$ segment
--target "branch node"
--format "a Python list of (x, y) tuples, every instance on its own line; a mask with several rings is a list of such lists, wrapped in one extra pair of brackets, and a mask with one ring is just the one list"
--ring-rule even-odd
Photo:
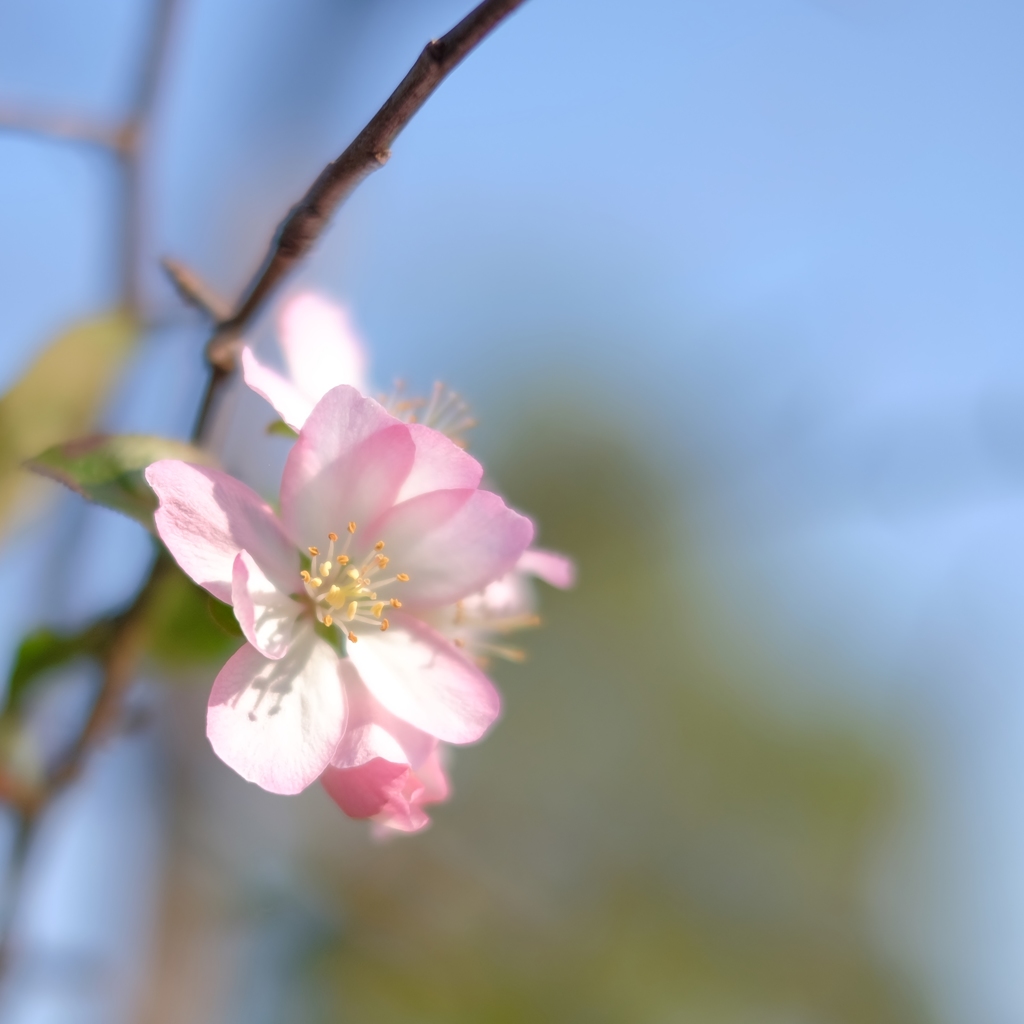
[(206, 357), (210, 365), (225, 373), (229, 373), (234, 370), (237, 364), (242, 344), (241, 337), (233, 330), (225, 330), (214, 334), (206, 346)]
[(386, 149), (382, 150), (379, 150), (372, 155), (380, 166), (385, 165), (390, 158), (391, 154), (390, 149)]

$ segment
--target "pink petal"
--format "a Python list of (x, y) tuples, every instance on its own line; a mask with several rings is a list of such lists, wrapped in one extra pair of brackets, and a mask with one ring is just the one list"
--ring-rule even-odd
[(482, 466), (449, 438), (438, 431), (421, 424), (410, 424), (409, 428), (416, 447), (413, 466), (396, 500), (404, 501), (423, 493), (435, 490), (477, 488), (483, 474)]
[(248, 552), (242, 551), (236, 557), (233, 570), (232, 601), (236, 617), (247, 640), (268, 659), (280, 659), (287, 651), (294, 636), (299, 615), (304, 609), (284, 591), (275, 586), (256, 564)]
[(478, 490), (444, 490), (420, 495), (391, 509), (369, 530), (373, 536), (385, 540), (390, 561), (389, 571), (408, 573), (411, 580), (388, 590), (388, 596), (396, 595), (409, 604), (427, 607), (449, 604), (478, 591), (513, 568), (532, 538), (533, 526), (529, 519), (509, 509), (496, 494)]
[(349, 314), (342, 306), (312, 292), (304, 292), (290, 299), (284, 305), (279, 322), (282, 346), (291, 377), (298, 389), (315, 403), (330, 389), (342, 384), (347, 384), (361, 391), (365, 391), (365, 349), (353, 327)]
[(288, 458), (281, 482), (282, 519), (299, 546), (324, 544), (328, 532), (342, 533), (351, 520), (364, 529), (393, 503), (414, 462), (415, 448), (408, 426), (391, 417), (380, 405), (345, 385), (329, 392), (314, 408)]
[(334, 801), (348, 816), (359, 819), (372, 818), (378, 828), (410, 832), (420, 830), (430, 823), (423, 809), (425, 805), (446, 800), (450, 792), (447, 778), (441, 763), (440, 753), (435, 743), (429, 759), (416, 769), (401, 762), (393, 762), (383, 757), (377, 757), (350, 768), (329, 767), (321, 777), (321, 783)]
[(534, 576), (559, 589), (568, 589), (574, 587), (576, 580), (576, 566), (572, 559), (558, 553), (538, 548), (531, 548), (524, 552), (516, 564), (516, 569)]
[(376, 818), (391, 827), (404, 831), (416, 831), (426, 826), (430, 820), (420, 807), (423, 786), (408, 765), (393, 763), (382, 758), (375, 758), (355, 768), (342, 769), (328, 767), (320, 778), (326, 791), (345, 814), (356, 819)]
[(361, 679), (353, 662), (347, 658), (340, 661), (345, 685), (348, 708), (346, 732), (332, 759), (332, 765), (337, 768), (356, 767), (375, 758), (383, 758), (391, 762), (417, 768), (434, 754), (437, 742), (434, 737), (415, 728), (390, 712), (374, 698)]
[(316, 402), (302, 393), (294, 384), (274, 370), (260, 363), (250, 348), (245, 345), (241, 354), (243, 377), (248, 386), (271, 404), (280, 417), (295, 430), (300, 431)]
[(420, 801), (424, 804), (446, 801), (450, 795), (451, 789), (449, 781), (443, 765), (442, 748), (437, 744), (428, 759), (416, 768), (416, 773), (423, 785), (423, 794)]
[(149, 466), (144, 475), (161, 503), (154, 516), (158, 533), (182, 569), (194, 580), (222, 601), (231, 602), (233, 564), (239, 551), (245, 548), (268, 576), (282, 586), (296, 573), (297, 560), (294, 546), (288, 541), (274, 512), (257, 494), (244, 484), (219, 470), (191, 465), (177, 460), (161, 460)]
[(339, 660), (334, 650), (310, 631), (279, 660), (267, 660), (251, 645), (245, 645), (229, 659), (214, 682), (208, 706), (207, 735), (216, 754), (244, 778), (273, 793), (294, 794), (304, 789), (324, 772), (343, 734), (345, 723), (345, 700), (338, 668)]
[(357, 642), (348, 644), (348, 655), (371, 694), (391, 713), (423, 732), (452, 743), (467, 743), (479, 739), (500, 713), (500, 697), (490, 680), (451, 643), (424, 623), (402, 612), (390, 611), (390, 628), (385, 632), (371, 630), (360, 634)]

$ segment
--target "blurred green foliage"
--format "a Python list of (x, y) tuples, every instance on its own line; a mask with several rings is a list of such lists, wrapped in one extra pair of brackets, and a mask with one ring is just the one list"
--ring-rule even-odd
[(137, 520), (149, 530), (153, 531), (153, 515), (158, 503), (156, 496), (146, 482), (144, 472), (149, 465), (161, 459), (177, 459), (196, 464), (209, 464), (213, 461), (209, 453), (193, 445), (156, 436), (138, 435), (94, 435), (57, 444), (36, 455), (26, 462), (26, 467), (43, 476), (56, 480), (92, 502), (111, 508)]
[(156, 590), (150, 601), (147, 628), (147, 654), (165, 669), (174, 670), (209, 664), (219, 666), (242, 644), (242, 634), (231, 607), (219, 601), (185, 575), (173, 563), (159, 577)]
[(123, 364), (139, 334), (139, 324), (129, 312), (119, 309), (74, 324), (45, 348), (15, 385), (0, 398), (0, 524), (5, 524), (32, 491), (33, 478), (22, 470), (24, 461), (55, 444), (83, 434), (92, 427), (109, 394)]
[(373, 1024), (477, 1024), (484, 1022), (629, 1022), (909, 1024), (926, 1019), (914, 987), (884, 955), (866, 918), (864, 897), (873, 856), (903, 798), (902, 764), (893, 743), (859, 720), (809, 711), (797, 721), (772, 707), (785, 675), (736, 624), (714, 620), (668, 482), (608, 425), (585, 418), (538, 417), (510, 440), (507, 455), (494, 466), (512, 501), (543, 524), (542, 542), (578, 558), (581, 584), (574, 593), (545, 592), (545, 628), (530, 636), (531, 663), (497, 670), (505, 697), (505, 717), (484, 744), (456, 752), (453, 801), (437, 809), (431, 832), (380, 846), (360, 833), (345, 846), (309, 847), (309, 864), (343, 921), (342, 936), (308, 960), (297, 991), (322, 993), (322, 1016), (303, 1010), (302, 1019), (349, 1020)]

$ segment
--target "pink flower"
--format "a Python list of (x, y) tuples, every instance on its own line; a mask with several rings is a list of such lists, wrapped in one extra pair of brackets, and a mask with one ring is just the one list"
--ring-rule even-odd
[(342, 662), (348, 697), (348, 722), (344, 736), (330, 764), (321, 777), (323, 787), (349, 817), (372, 819), (377, 825), (401, 831), (416, 831), (426, 826), (429, 821), (423, 805), (447, 799), (449, 784), (441, 763), (441, 748), (436, 738), (413, 727), (390, 713), (375, 700), (350, 662)]
[[(242, 349), (241, 360), (243, 377), (247, 385), (272, 405), (282, 420), (295, 430), (299, 431), (315, 404), (330, 388), (346, 383), (365, 393), (367, 389), (365, 377), (366, 361), (365, 349), (355, 332), (345, 308), (312, 292), (304, 292), (288, 300), (283, 307), (279, 322), (279, 335), (287, 369), (285, 376), (261, 363), (248, 344)], [(391, 395), (379, 398), (385, 408), (403, 422), (420, 422), (437, 430), (464, 446), (463, 435), (476, 424), (465, 402), (455, 392), (436, 382), (429, 399), (407, 398), (400, 384)]]
[[(415, 732), (449, 743), (468, 743), (480, 738), (500, 712), (498, 693), (477, 666), (426, 621), (433, 611), (481, 590), (515, 566), (532, 538), (533, 525), (492, 493), (479, 489), (482, 467), (447, 438), (423, 425), (401, 423), (375, 402), (344, 385), (328, 391), (309, 415), (289, 456), (282, 479), (280, 518), (247, 486), (222, 472), (169, 459), (151, 465), (145, 474), (161, 503), (154, 517), (161, 538), (185, 572), (219, 599), (231, 603), (248, 642), (223, 667), (210, 694), (207, 733), (215, 752), (244, 777), (275, 793), (299, 793), (333, 764), (339, 773), (357, 771), (363, 782), (355, 788), (333, 771), (324, 781), (337, 802), (410, 828), (420, 819), (422, 805), (447, 789), (433, 749), (425, 754)], [(352, 743), (345, 732), (346, 714), (352, 715)], [(354, 669), (371, 699), (364, 700)]]
[(523, 552), (513, 569), (481, 590), (447, 607), (428, 613), (431, 624), (459, 647), (471, 653), (479, 663), (485, 663), (492, 655), (519, 662), (526, 656), (522, 650), (496, 641), (514, 632), (541, 624), (536, 612), (536, 597), (532, 580), (536, 577), (559, 589), (569, 589), (575, 585), (576, 567), (568, 557), (555, 552), (534, 548)]
[(245, 383), (269, 402), (284, 421), (296, 431), (300, 430), (316, 403), (331, 389), (341, 384), (347, 384), (365, 392), (365, 351), (344, 308), (311, 292), (304, 292), (285, 302), (279, 321), (279, 337), (287, 369), (286, 376), (260, 362), (248, 345), (243, 348), (241, 360)]

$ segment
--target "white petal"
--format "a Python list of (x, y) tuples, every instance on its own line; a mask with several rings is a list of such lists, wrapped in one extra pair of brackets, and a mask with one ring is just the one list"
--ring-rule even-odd
[[(265, 656), (271, 659), (279, 659), (286, 653), (295, 634), (298, 618), (303, 609), (287, 593), (275, 586), (245, 550), (236, 555), (233, 569), (232, 600), (236, 617), (247, 640)], [(299, 583), (296, 573), (296, 588)]]
[(318, 778), (331, 760), (345, 728), (345, 700), (339, 670), (339, 657), (332, 647), (308, 630), (280, 661), (265, 659), (253, 646), (245, 645), (225, 664), (214, 684), (208, 705), (207, 735), (216, 754), (243, 777), (274, 793), (297, 794)]

